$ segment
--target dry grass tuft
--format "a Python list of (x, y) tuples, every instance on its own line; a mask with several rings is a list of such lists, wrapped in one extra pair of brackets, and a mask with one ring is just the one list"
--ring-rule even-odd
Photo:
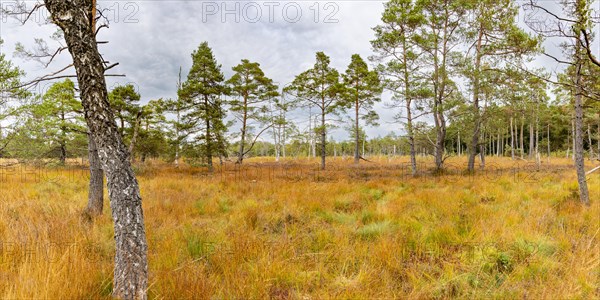
[[(242, 170), (234, 170), (235, 165), (208, 175), (204, 169), (187, 167), (176, 169), (157, 162), (137, 167), (143, 197), (149, 246), (150, 296), (157, 299), (216, 298), (277, 299), (366, 298), (583, 298), (600, 298), (600, 176), (594, 175), (588, 179), (593, 206), (586, 208), (578, 204), (576, 180), (569, 161), (558, 159), (540, 169), (520, 161), (518, 165), (507, 159), (488, 158), (490, 172), (464, 175), (459, 171), (466, 163), (460, 159), (448, 160), (457, 168), (442, 174), (423, 173), (417, 178), (409, 177), (406, 158), (388, 160), (384, 158), (356, 167), (338, 158), (331, 163), (328, 171), (319, 171), (315, 161), (291, 160), (276, 164), (266, 159), (251, 160)], [(112, 286), (113, 230), (109, 211), (94, 221), (81, 215), (87, 199), (87, 171), (68, 169), (37, 169), (0, 170), (0, 237), (1, 241), (0, 298), (109, 298)], [(423, 159), (422, 164), (426, 167), (432, 163)]]

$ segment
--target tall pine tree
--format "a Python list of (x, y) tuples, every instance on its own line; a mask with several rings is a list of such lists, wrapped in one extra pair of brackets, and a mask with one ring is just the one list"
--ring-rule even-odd
[(321, 138), (321, 169), (325, 170), (326, 164), (326, 151), (327, 133), (326, 129), (327, 123), (327, 116), (335, 112), (345, 104), (340, 99), (342, 90), (340, 82), (340, 75), (338, 71), (330, 66), (330, 58), (322, 52), (316, 52), (316, 64), (310, 69), (298, 75), (290, 85), (286, 87), (285, 91), (295, 96), (299, 103), (317, 107), (320, 112), (320, 120), (321, 124), (316, 130)]
[(223, 135), (227, 131), (223, 122), (225, 115), (222, 96), (227, 93), (227, 89), (224, 76), (221, 70), (221, 65), (217, 61), (212, 51), (207, 42), (203, 42), (192, 54), (192, 66), (186, 80), (182, 85), (178, 93), (181, 104), (177, 107), (184, 111), (181, 122), (184, 124), (181, 127), (188, 135), (193, 136), (200, 142), (200, 156), (206, 159), (209, 170), (213, 169), (212, 157), (216, 154), (222, 155), (225, 147), (222, 145), (224, 141)]
[[(230, 102), (232, 111), (237, 114), (242, 123), (240, 131), (241, 135), (237, 163), (242, 163), (245, 155), (251, 151), (257, 139), (262, 133), (273, 125), (269, 114), (268, 101), (278, 96), (278, 86), (272, 82), (273, 80), (265, 76), (258, 63), (243, 59), (241, 63), (231, 69), (236, 73), (227, 81), (233, 95), (237, 96), (237, 99)], [(253, 142), (246, 146), (251, 121), (256, 121), (260, 124), (269, 124), (256, 134), (255, 134)]]
[(378, 119), (378, 115), (373, 108), (374, 104), (381, 100), (380, 96), (382, 92), (382, 86), (377, 72), (370, 70), (364, 60), (358, 54), (354, 54), (348, 67), (343, 77), (345, 88), (343, 95), (346, 105), (354, 110), (354, 132), (355, 141), (354, 162), (358, 164), (361, 157), (359, 152), (360, 142), (360, 119), (362, 119), (369, 125), (375, 125)]

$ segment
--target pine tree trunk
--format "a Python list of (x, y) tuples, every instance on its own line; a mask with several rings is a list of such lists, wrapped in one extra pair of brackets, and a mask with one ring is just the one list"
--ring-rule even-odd
[(359, 146), (360, 140), (359, 119), (359, 106), (358, 95), (355, 102), (355, 146), (354, 161), (355, 165), (360, 163), (360, 159)]
[(326, 130), (325, 125), (326, 127), (325, 114), (325, 110), (323, 110), (321, 116), (321, 130), (320, 135), (321, 133), (321, 169), (325, 171), (326, 165)]
[(511, 115), (510, 122), (511, 140), (511, 159), (514, 160), (515, 158), (515, 142), (514, 123), (513, 118)]
[(532, 122), (530, 122), (529, 127), (529, 159), (533, 159), (534, 155), (534, 127)]
[(572, 129), (572, 145), (573, 153), (572, 158), (575, 162), (576, 142), (577, 138), (576, 137), (576, 127), (575, 120), (576, 116), (575, 115), (571, 121)]
[(523, 114), (521, 117), (520, 136), (520, 155), (521, 159), (524, 159), (524, 151), (525, 153), (524, 146), (524, 126), (525, 122)]
[(535, 152), (536, 162), (539, 170), (540, 162), (539, 141), (539, 126), (539, 118), (537, 114), (536, 115), (535, 136)]
[[(435, 115), (438, 123), (437, 137), (436, 139), (434, 157), (435, 155), (435, 162), (436, 170), (442, 170), (444, 161), (443, 157), (445, 149), (446, 125), (445, 118), (442, 111), (437, 111)], [(438, 110), (442, 110), (440, 106), (438, 106)]]
[(147, 255), (147, 246), (141, 198), (138, 183), (129, 160), (129, 154), (116, 125), (108, 100), (108, 94), (104, 77), (104, 66), (97, 48), (95, 33), (91, 26), (91, 13), (93, 6), (92, 0), (45, 0), (45, 5), (51, 16), (52, 21), (62, 29), (66, 43), (71, 54), (77, 75), (85, 118), (92, 137), (97, 146), (99, 157), (106, 175), (113, 221), (116, 247), (113, 292), (114, 298), (129, 299), (146, 299), (148, 274)]
[(85, 211), (89, 216), (94, 217), (102, 214), (103, 210), (103, 206), (104, 174), (98, 154), (98, 150), (93, 138), (88, 133), (88, 150), (90, 174), (90, 178), (88, 194), (88, 204)]
[[(574, 141), (575, 139), (574, 150), (575, 164), (579, 187), (580, 201), (584, 204), (588, 206), (590, 205), (588, 186), (587, 185), (585, 168), (584, 163), (583, 126), (584, 109), (583, 105), (583, 101), (581, 93), (581, 78), (582, 66), (580, 61), (578, 61), (576, 66), (575, 99), (575, 128)], [(578, 40), (578, 48), (580, 48), (579, 42)]]
[(470, 143), (469, 147), (468, 172), (474, 172), (475, 168), (475, 159), (479, 142), (480, 130), (480, 111), (479, 104), (480, 74), (481, 60), (482, 56), (481, 52), (482, 50), (483, 28), (484, 27), (480, 26), (478, 36), (477, 46), (476, 48), (475, 71), (473, 83), (473, 106), (474, 122), (474, 126), (471, 143)]
[(461, 156), (462, 156), (462, 147), (460, 135), (460, 131), (458, 131), (458, 155)]
[(139, 128), (141, 125), (141, 111), (136, 117), (134, 128), (134, 132), (129, 147), (129, 151), (132, 163), (133, 162), (135, 161), (135, 156), (133, 150), (134, 152), (136, 142), (139, 134)]
[[(416, 155), (415, 146), (414, 131), (412, 121), (412, 113), (410, 107), (410, 102), (407, 106), (407, 118), (408, 118), (407, 122), (409, 145), (410, 149), (411, 171), (413, 176), (417, 174), (417, 168)], [(395, 157), (396, 147), (394, 144), (394, 155)], [(460, 136), (459, 138), (459, 144), (460, 142)]]
[(244, 95), (244, 108), (242, 122), (241, 134), (241, 138), (239, 148), (239, 152), (238, 159), (237, 163), (242, 164), (243, 162), (245, 149), (244, 148), (246, 134), (247, 118), (247, 97), (248, 96)]
[(205, 103), (204, 103), (206, 111), (205, 121), (206, 125), (205, 131), (206, 153), (207, 163), (209, 172), (213, 172), (212, 149), (213, 139), (212, 141), (211, 134), (211, 126), (210, 119), (212, 115), (212, 113), (209, 100), (208, 99), (208, 95), (204, 96)]
[(547, 146), (548, 162), (550, 162), (551, 152), (551, 148), (550, 131), (550, 124), (548, 124), (547, 135)]
[(500, 132), (498, 132), (497, 136), (496, 153), (496, 157), (499, 157), (500, 156), (500, 152), (501, 146), (502, 141)]
[(282, 156), (285, 160), (286, 156), (286, 125), (285, 127), (287, 120), (286, 122), (286, 117), (284, 112), (283, 118), (284, 122), (283, 121), (283, 126), (281, 142), (282, 146), (281, 153), (282, 151)]
[(592, 138), (591, 131), (591, 127), (589, 123), (588, 122), (587, 131), (588, 138), (589, 152), (589, 159), (592, 160), (594, 156), (593, 149)]
[(66, 150), (66, 146), (64, 142), (65, 141), (61, 141), (60, 146), (60, 154), (59, 161), (60, 165), (65, 165), (66, 163), (67, 154)]

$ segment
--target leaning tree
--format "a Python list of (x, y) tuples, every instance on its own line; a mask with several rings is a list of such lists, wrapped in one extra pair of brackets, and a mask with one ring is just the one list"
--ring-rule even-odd
[[(89, 131), (91, 146), (96, 146), (99, 161), (106, 176), (114, 226), (116, 249), (113, 288), (113, 296), (117, 298), (130, 299), (147, 299), (147, 246), (139, 186), (129, 159), (130, 155), (122, 139), (109, 103), (104, 72), (117, 64), (109, 65), (100, 55), (96, 38), (99, 29), (106, 26), (96, 26), (96, 4), (94, 0), (46, 0), (41, 4), (35, 4), (34, 10), (44, 6), (50, 14), (50, 21), (60, 28), (60, 38), (66, 42), (66, 46), (62, 46), (53, 53), (44, 53), (51, 59), (65, 50), (69, 51), (72, 57), (72, 64), (58, 71), (33, 80), (37, 82), (72, 76), (59, 74), (74, 67), (76, 72), (84, 115)], [(33, 11), (26, 14), (25, 22)]]

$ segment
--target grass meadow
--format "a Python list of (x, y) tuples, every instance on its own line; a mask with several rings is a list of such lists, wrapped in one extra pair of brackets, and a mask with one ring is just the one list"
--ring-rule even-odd
[[(251, 159), (241, 168), (230, 163), (208, 174), (205, 169), (186, 166), (177, 169), (164, 163), (151, 161), (136, 167), (141, 189), (149, 248), (149, 297), (155, 299), (357, 299), (387, 298), (419, 299), (442, 298), (600, 299), (600, 173), (595, 173), (588, 178), (592, 205), (588, 209), (578, 204), (575, 172), (569, 159), (553, 158), (551, 163), (544, 160), (539, 168), (533, 163), (502, 158), (487, 158), (487, 172), (480, 171), (474, 175), (464, 174), (466, 158), (450, 158), (446, 174), (432, 174), (426, 171), (415, 177), (410, 176), (407, 158), (378, 158), (354, 167), (352, 161), (329, 158), (327, 171), (318, 171), (317, 162), (305, 159), (287, 160), (275, 164), (274, 159)], [(105, 298), (110, 299), (114, 254), (113, 228), (107, 199), (104, 215), (92, 222), (81, 214), (87, 202), (87, 171), (74, 165), (67, 168), (16, 166), (0, 170), (0, 298)], [(430, 159), (421, 159), (419, 165), (424, 171), (432, 167)]]

